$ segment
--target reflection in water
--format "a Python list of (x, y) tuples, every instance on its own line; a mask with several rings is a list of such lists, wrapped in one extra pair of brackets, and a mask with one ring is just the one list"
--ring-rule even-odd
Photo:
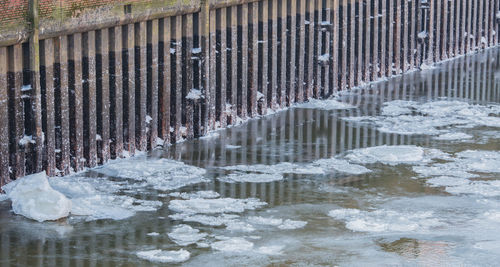
[[(447, 196), (440, 188), (430, 187), (416, 179), (410, 179), (414, 175), (409, 168), (381, 166), (373, 173), (353, 175), (337, 172), (321, 175), (284, 174), (285, 180), (263, 183), (225, 183), (216, 178), (226, 173), (217, 167), (225, 166), (262, 164), (271, 165), (282, 162), (305, 163), (342, 154), (352, 149), (384, 145), (416, 145), (424, 147), (435, 147), (450, 152), (472, 149), (500, 150), (500, 144), (494, 135), (495, 129), (484, 129), (493, 133), (493, 138), (485, 140), (482, 131), (474, 131), (473, 141), (459, 144), (434, 140), (430, 136), (381, 133), (372, 126), (346, 121), (342, 117), (374, 116), (379, 114), (382, 103), (396, 99), (405, 100), (428, 101), (442, 98), (461, 99), (477, 104), (500, 103), (500, 49), (491, 49), (478, 54), (447, 62), (437, 69), (403, 75), (386, 82), (379, 82), (340, 96), (339, 100), (359, 107), (345, 110), (291, 109), (260, 119), (254, 119), (243, 125), (219, 132), (220, 136), (176, 144), (163, 151), (153, 152), (153, 156), (170, 158), (207, 169), (211, 181), (182, 188), (183, 192), (202, 190), (214, 190), (223, 197), (240, 198), (255, 197), (270, 204), (266, 207), (270, 213), (296, 215), (308, 222), (307, 228), (289, 233), (272, 233), (261, 241), (272, 239), (287, 241), (290, 247), (283, 255), (272, 258), (276, 264), (330, 264), (379, 262), (388, 264), (412, 262), (425, 265), (438, 263), (450, 258), (456, 240), (442, 241), (424, 241), (428, 239), (401, 237), (389, 241), (378, 239), (377, 243), (389, 256), (372, 247), (371, 236), (355, 234), (326, 216), (332, 206), (365, 209), (375, 207), (390, 197)], [(177, 222), (169, 219), (168, 201), (172, 198), (163, 192), (151, 189), (134, 192), (121, 192), (140, 199), (163, 201), (163, 207), (155, 213), (144, 212), (123, 221), (60, 222), (39, 224), (12, 215), (8, 201), (0, 202), (0, 265), (60, 266), (127, 265), (133, 266), (150, 264), (135, 257), (137, 251), (152, 249), (180, 249), (166, 235)], [(196, 265), (205, 261), (225, 259), (210, 255), (210, 249), (190, 248), (192, 261), (185, 263)], [(265, 265), (271, 258), (246, 261), (243, 265)], [(104, 175), (89, 171), (88, 176), (99, 177)], [(212, 231), (206, 226), (197, 226), (201, 231)], [(236, 259), (225, 264), (239, 263)], [(147, 235), (157, 231), (160, 235)], [(395, 255), (405, 258), (400, 260)]]

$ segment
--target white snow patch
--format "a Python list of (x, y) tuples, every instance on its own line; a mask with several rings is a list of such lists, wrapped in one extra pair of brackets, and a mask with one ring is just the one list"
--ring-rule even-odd
[(194, 215), (186, 214), (182, 213), (178, 213), (176, 214), (170, 215), (169, 217), (174, 220), (181, 220), (185, 222), (195, 222), (203, 225), (212, 226), (217, 226), (228, 225), (237, 221), (238, 215), (228, 214), (223, 214), (219, 216), (201, 215), (202, 214)]
[(268, 218), (259, 216), (252, 216), (248, 218), (248, 221), (253, 224), (266, 225), (274, 226), (278, 226), (282, 224), (283, 222), (283, 220), (278, 218), (271, 218), (273, 217)]
[(51, 187), (47, 179), (45, 172), (35, 174), (26, 176), (10, 183), (2, 187), (8, 197), (12, 202), (12, 208), (15, 213), (39, 222), (62, 219), (68, 216), (71, 210), (72, 205), (71, 201), (62, 194)]
[(181, 246), (185, 246), (196, 243), (206, 237), (207, 235), (206, 233), (202, 233), (197, 229), (195, 229), (188, 225), (183, 224), (175, 227), (174, 228), (172, 232), (168, 234), (169, 237), (172, 241)]
[(311, 168), (311, 166), (305, 166), (286, 162), (282, 162), (284, 163), (280, 163), (273, 165), (264, 165), (260, 164), (252, 165), (240, 165), (221, 167), (221, 169), (230, 171), (247, 172), (266, 174), (322, 174), (324, 173), (323, 169), (319, 168)]
[(241, 146), (235, 145), (226, 145), (225, 148), (230, 150), (234, 149), (238, 149), (242, 147)]
[(230, 221), (226, 223), (226, 229), (233, 232), (251, 232), (255, 231), (255, 228), (251, 225), (247, 223), (239, 221)]
[(0, 194), (0, 202), (4, 201), (8, 199), (8, 196), (5, 194)]
[(191, 89), (189, 93), (187, 94), (186, 99), (195, 100), (197, 100), (203, 98), (202, 92), (200, 90), (196, 89)]
[(159, 236), (160, 234), (156, 232), (151, 232), (146, 234), (148, 235), (146, 236)]
[(252, 250), (254, 245), (252, 242), (248, 241), (243, 238), (238, 237), (234, 237), (227, 240), (218, 241), (211, 244), (212, 249), (221, 251), (226, 252), (244, 252)]
[(433, 178), (427, 180), (426, 183), (431, 184), (429, 185), (437, 187), (446, 186), (457, 186), (469, 184), (470, 181), (467, 179), (454, 177), (448, 176), (441, 176)]
[(151, 250), (147, 251), (141, 251), (137, 252), (137, 256), (142, 259), (144, 259), (152, 262), (167, 263), (180, 263), (186, 261), (190, 258), (190, 253), (187, 251), (183, 249), (176, 251)]

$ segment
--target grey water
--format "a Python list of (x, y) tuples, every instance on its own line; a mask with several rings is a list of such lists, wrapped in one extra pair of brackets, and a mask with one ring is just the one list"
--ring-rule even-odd
[[(166, 264), (138, 257), (138, 251), (161, 250), (185, 250), (190, 252), (190, 258), (177, 264), (187, 266), (496, 266), (500, 261), (500, 193), (500, 156), (500, 126), (492, 123), (500, 117), (500, 49), (495, 48), (439, 64), (435, 69), (405, 74), (339, 95), (336, 99), (355, 107), (344, 109), (331, 109), (320, 103), (314, 105), (292, 108), (219, 131), (210, 138), (182, 142), (151, 153), (142, 159), (144, 163), (161, 157), (204, 169), (203, 181), (170, 190), (160, 190), (150, 185), (120, 188), (115, 194), (140, 200), (159, 201), (162, 205), (150, 211), (138, 211), (133, 216), (120, 220), (106, 219), (90, 220), (70, 218), (54, 222), (38, 223), (12, 213), (10, 200), (0, 202), (0, 266), (160, 266)], [(182, 199), (169, 192), (215, 191), (223, 198), (238, 199), (256, 198), (266, 204), (235, 213), (247, 229), (231, 230), (224, 225), (213, 226), (176, 218), (170, 201)], [(264, 182), (252, 182), (251, 175), (267, 174), (280, 163), (292, 163), (310, 170), (314, 161), (334, 158), (366, 167), (372, 172), (359, 174), (336, 170), (320, 174), (295, 172), (270, 173), (284, 177)], [(425, 114), (407, 125), (409, 133), (416, 125), (450, 134), (462, 133), (462, 138), (438, 138), (439, 134), (423, 133), (411, 134), (387, 130), (391, 126), (382, 113), (383, 107), (402, 99), (412, 111)], [(425, 159), (425, 156), (401, 163), (382, 152), (370, 161), (346, 156), (367, 147), (402, 146), (406, 149), (436, 149), (452, 158)], [(472, 113), (485, 106), (492, 109), (480, 122), (468, 115), (457, 119), (469, 118), (470, 123), (442, 123), (454, 115), (433, 104), (448, 101), (453, 106), (465, 104)], [(179, 224), (185, 224), (207, 234), (203, 244), (178, 245), (168, 235)], [(241, 171), (250, 176), (247, 182), (222, 180), (229, 172), (222, 166), (254, 166), (255, 171)], [(250, 219), (256, 217), (306, 222), (306, 226), (283, 230), (272, 223), (255, 223)], [(90, 170), (75, 176), (86, 179), (104, 179), (111, 183), (123, 183), (123, 178), (106, 175), (106, 171)], [(230, 250), (217, 249), (213, 243), (232, 238), (252, 247)], [(459, 170), (471, 174), (461, 177), (446, 173)], [(440, 175), (422, 174), (420, 169), (445, 173)], [(484, 154), (460, 157), (462, 151)], [(446, 162), (452, 162), (455, 169), (446, 169)], [(425, 103), (432, 112), (423, 113)], [(364, 116), (364, 121), (347, 119)], [(484, 152), (492, 152), (485, 162)], [(124, 179), (130, 185), (138, 182)], [(242, 243), (230, 243), (236, 247)]]

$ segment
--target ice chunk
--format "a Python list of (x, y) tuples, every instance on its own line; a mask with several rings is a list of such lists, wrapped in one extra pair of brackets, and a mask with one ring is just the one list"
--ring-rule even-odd
[(56, 220), (67, 217), (71, 210), (72, 205), (71, 201), (62, 194), (51, 187), (44, 172), (42, 172), (21, 178), (3, 187), (3, 190), (7, 193), (7, 197), (12, 201), (12, 208), (15, 213), (40, 222), (51, 220)]
[(255, 228), (251, 225), (247, 223), (239, 221), (230, 221), (225, 224), (227, 225), (226, 229), (230, 231), (245, 232), (251, 232), (255, 231)]
[(177, 244), (181, 246), (185, 246), (196, 243), (207, 236), (207, 234), (205, 233), (200, 233), (198, 229), (195, 229), (188, 225), (179, 225), (174, 228), (172, 232), (168, 234), (169, 238)]
[(332, 110), (349, 109), (353, 109), (357, 107), (347, 103), (344, 103), (334, 99), (320, 100), (314, 99), (312, 99), (305, 103), (295, 105), (295, 108), (311, 109)]
[(340, 172), (349, 174), (358, 175), (371, 172), (372, 171), (363, 166), (355, 164), (350, 163), (346, 160), (334, 158), (329, 158), (331, 159), (322, 159), (318, 160), (313, 163), (314, 166), (317, 166), (325, 170), (326, 172), (334, 170)]
[(151, 232), (146, 235), (148, 236), (159, 236), (160, 234), (156, 232)]
[(253, 224), (267, 225), (274, 226), (278, 226), (282, 224), (283, 222), (283, 220), (270, 217), (269, 218), (258, 216), (252, 216), (248, 218), (248, 221)]
[(354, 209), (337, 209), (329, 212), (329, 216), (338, 220), (345, 221), (346, 228), (354, 231), (365, 232), (410, 232), (418, 230), (425, 230), (442, 225), (442, 224), (439, 220), (434, 218), (432, 212), (399, 212), (385, 209), (372, 211), (371, 212)]
[(235, 237), (236, 238), (231, 238), (226, 240), (218, 241), (211, 244), (212, 249), (213, 249), (225, 252), (244, 252), (252, 250), (252, 249), (254, 245), (253, 243), (248, 241), (243, 238)]
[(453, 194), (467, 194), (478, 195), (486, 197), (496, 197), (500, 196), (500, 181), (476, 181), (466, 184), (455, 186), (450, 186), (445, 188), (446, 192)]
[(153, 262), (166, 263), (180, 263), (186, 261), (190, 258), (190, 253), (187, 251), (183, 249), (176, 251), (151, 250), (147, 251), (141, 251), (137, 252), (137, 256), (140, 258)]
[(377, 162), (390, 165), (417, 163), (424, 161), (424, 150), (423, 148), (411, 145), (391, 146), (384, 145), (384, 146), (371, 147), (353, 150), (346, 156), (348, 159), (357, 163), (377, 163)]
[(174, 197), (185, 199), (212, 199), (217, 198), (221, 195), (219, 193), (212, 191), (199, 191), (195, 192), (189, 193), (184, 192), (182, 193), (178, 192), (170, 193), (169, 196)]
[(137, 158), (122, 160), (117, 160), (106, 165), (93, 170), (95, 171), (109, 176), (143, 181), (157, 190), (164, 190), (162, 191), (174, 190), (189, 185), (209, 181), (203, 177), (206, 172), (204, 169), (193, 166), (187, 165), (181, 162), (167, 159), (158, 159), (137, 157)]
[(254, 173), (244, 173), (239, 172), (235, 173), (232, 173), (226, 176), (216, 178), (220, 181), (227, 183), (240, 183), (244, 182), (251, 183), (266, 183), (283, 180), (283, 175), (279, 174)]
[(277, 245), (274, 245), (270, 246), (265, 246), (259, 247), (256, 251), (261, 254), (270, 255), (280, 255), (283, 253), (282, 251), (284, 247), (284, 246)]
[(0, 194), (0, 202), (1, 202), (8, 199), (8, 196), (5, 194)]
[(471, 135), (463, 133), (444, 133), (446, 134), (442, 134), (434, 138), (434, 139), (439, 140), (458, 140), (471, 139), (472, 137)]
[(307, 224), (307, 222), (303, 221), (298, 221), (287, 219), (282, 224), (278, 226), (279, 229), (286, 230), (290, 230), (302, 228), (306, 226)]
[(438, 177), (432, 178), (426, 181), (426, 183), (431, 184), (429, 185), (439, 187), (444, 186), (457, 186), (469, 184), (470, 181), (467, 179), (454, 177), (446, 176), (440, 176)]
[(172, 200), (169, 205), (169, 209), (176, 212), (187, 214), (204, 214), (227, 213), (240, 213), (246, 210), (251, 210), (268, 204), (260, 201), (254, 198), (243, 199), (223, 198), (219, 199), (200, 199), (178, 200)]
[(176, 220), (181, 220), (185, 222), (194, 222), (210, 226), (218, 226), (227, 225), (236, 221), (234, 220), (239, 217), (238, 215), (228, 214), (223, 214), (219, 216), (199, 215), (201, 214), (195, 215), (186, 214), (182, 213), (177, 213), (179, 214), (174, 214), (169, 216), (171, 219)]
[(304, 166), (296, 164), (286, 162), (282, 162), (274, 165), (264, 165), (260, 164), (252, 165), (240, 165), (221, 167), (221, 169), (230, 171), (249, 172), (267, 174), (323, 174), (324, 172), (322, 168), (311, 168), (311, 166), (304, 165)]

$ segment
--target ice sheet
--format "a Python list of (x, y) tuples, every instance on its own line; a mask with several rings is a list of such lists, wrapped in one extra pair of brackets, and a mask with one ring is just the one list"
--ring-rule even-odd
[(217, 199), (200, 199), (178, 200), (172, 200), (169, 205), (169, 209), (176, 212), (187, 214), (206, 214), (229, 213), (240, 213), (246, 210), (251, 210), (267, 205), (266, 203), (254, 198), (243, 199), (225, 198), (221, 198)]
[(295, 108), (312, 109), (332, 110), (345, 109), (353, 109), (357, 107), (350, 104), (341, 102), (335, 99), (320, 100), (316, 99), (312, 99), (307, 102), (302, 104), (298, 104), (294, 106)]
[(201, 240), (207, 236), (207, 234), (206, 233), (202, 233), (197, 229), (195, 229), (188, 225), (183, 224), (175, 227), (174, 228), (172, 232), (168, 234), (169, 237), (172, 241), (181, 246), (185, 246), (199, 242)]
[(252, 242), (246, 240), (246, 239), (238, 237), (234, 237), (229, 239), (215, 242), (211, 244), (212, 249), (224, 252), (234, 252), (232, 253), (244, 252), (252, 250), (254, 245)]
[(186, 261), (190, 258), (190, 253), (184, 249), (180, 249), (182, 250), (174, 251), (155, 250), (141, 251), (137, 252), (137, 256), (142, 259), (144, 259), (152, 262), (165, 263), (180, 263)]

